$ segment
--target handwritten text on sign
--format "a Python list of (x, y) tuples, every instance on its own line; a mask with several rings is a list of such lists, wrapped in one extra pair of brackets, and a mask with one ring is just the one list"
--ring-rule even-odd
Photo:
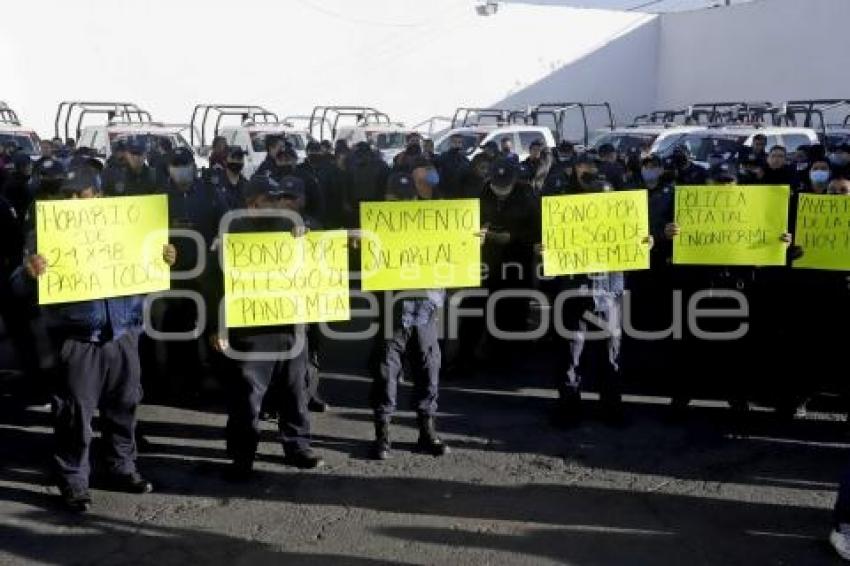
[(794, 268), (804, 268), (843, 271), (850, 271), (850, 198), (842, 195), (823, 195), (801, 194), (799, 199), (795, 237), (795, 243), (803, 248), (803, 256), (794, 262)]
[(43, 305), (90, 300), (154, 292), (168, 289), (170, 285), (169, 268), (162, 259), (163, 248), (168, 242), (168, 213), (167, 196), (126, 197), (41, 201), (36, 202), (36, 230), (38, 254), (47, 260), (47, 270), (44, 276), (39, 278), (39, 303)]
[(550, 276), (645, 269), (649, 269), (649, 247), (645, 241), (648, 235), (648, 204), (646, 191), (624, 191), (619, 192), (549, 197), (542, 198), (542, 231), (544, 274)]
[(679, 186), (675, 194), (675, 220), (682, 232), (675, 240), (673, 259), (675, 264), (712, 265), (784, 265), (786, 260), (786, 246), (780, 239), (787, 229), (790, 190), (788, 186)]
[(344, 230), (343, 231), (311, 232), (297, 239), (288, 233), (260, 233), (228, 234), (224, 236), (223, 260), (225, 284), (225, 315), (227, 327), (233, 328), (337, 321), (350, 319), (347, 234)]
[(361, 259), (363, 288), (368, 291), (467, 287), (480, 286), (481, 268), (480, 239), (475, 235), (480, 229), (479, 200), (453, 200), (447, 201), (362, 202), (360, 209), (360, 224), (363, 235)]

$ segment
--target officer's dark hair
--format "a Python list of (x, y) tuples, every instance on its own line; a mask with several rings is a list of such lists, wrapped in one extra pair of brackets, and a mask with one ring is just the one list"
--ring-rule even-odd
[(767, 141), (767, 136), (764, 134), (760, 133), (758, 134), (757, 134), (753, 137), (753, 141), (758, 140), (762, 140)]
[(787, 155), (787, 150), (784, 146), (780, 145), (775, 145), (770, 148), (769, 153), (771, 153), (775, 151), (782, 151), (783, 153)]

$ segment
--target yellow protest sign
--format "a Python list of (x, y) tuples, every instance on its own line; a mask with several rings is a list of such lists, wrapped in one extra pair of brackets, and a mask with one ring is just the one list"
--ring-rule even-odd
[(675, 220), (682, 232), (674, 241), (673, 260), (675, 264), (714, 265), (780, 266), (785, 264), (787, 246), (780, 239), (787, 229), (790, 190), (789, 186), (680, 186), (675, 189)]
[(479, 200), (462, 200), (403, 201), (395, 202), (365, 202), (360, 205), (360, 224), (362, 235), (361, 261), (363, 289), (369, 291), (471, 287), (480, 286), (481, 270), (481, 242), (476, 233), (480, 231)]
[(843, 195), (827, 195), (801, 194), (799, 199), (795, 232), (795, 243), (803, 249), (803, 256), (793, 262), (794, 268), (800, 268), (845, 271), (850, 271), (850, 198)]
[(162, 258), (164, 245), (168, 244), (168, 205), (166, 195), (40, 201), (36, 203), (36, 225), (37, 251), (47, 262), (46, 274), (38, 279), (39, 304), (43, 305), (90, 300), (162, 291), (170, 288), (170, 270)]
[(549, 276), (649, 269), (649, 245), (645, 241), (649, 235), (648, 216), (648, 200), (646, 190), (545, 197), (542, 200), (542, 232), (544, 275)]
[(328, 231), (324, 232), (309, 232), (305, 236), (296, 238), (289, 233), (278, 232), (225, 234), (223, 240), (223, 263), (225, 298), (225, 321), (228, 328), (268, 326), (349, 320), (350, 316), (348, 267), (348, 239), (346, 231)]

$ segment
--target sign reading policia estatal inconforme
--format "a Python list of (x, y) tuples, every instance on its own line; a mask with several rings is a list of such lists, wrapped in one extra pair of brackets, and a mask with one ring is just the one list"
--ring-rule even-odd
[(481, 280), (481, 242), (477, 234), (480, 230), (479, 200), (421, 200), (423, 201), (363, 202), (360, 206), (362, 288), (367, 291), (378, 291), (441, 288), (478, 287)]
[(843, 271), (850, 271), (850, 197), (842, 195), (827, 195), (801, 194), (799, 198), (795, 234), (795, 244), (803, 249), (803, 256), (793, 262), (794, 267), (798, 268)]
[(544, 197), (542, 201), (542, 232), (544, 275), (551, 276), (649, 269), (648, 222), (648, 203), (646, 191), (623, 191), (591, 194)]
[(168, 242), (168, 208), (166, 196), (142, 196), (46, 201), (36, 202), (36, 223), (37, 253), (46, 259), (47, 271), (39, 280), (39, 304), (43, 305), (99, 299), (167, 290), (170, 286), (170, 271), (163, 259), (163, 248)]
[(680, 186), (675, 189), (675, 222), (679, 225), (681, 233), (674, 241), (673, 262), (677, 264), (708, 265), (785, 266), (787, 245), (781, 241), (781, 236), (789, 230), (787, 226), (790, 192), (789, 186)]
[(282, 232), (225, 234), (223, 241), (223, 261), (225, 304), (225, 320), (227, 328), (240, 328), (348, 320), (350, 316), (348, 264), (348, 237), (345, 231), (317, 231), (298, 237)]

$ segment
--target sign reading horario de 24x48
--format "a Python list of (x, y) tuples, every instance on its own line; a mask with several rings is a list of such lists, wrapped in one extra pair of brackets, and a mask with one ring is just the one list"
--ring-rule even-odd
[(170, 271), (163, 259), (163, 248), (168, 242), (168, 215), (167, 196), (154, 196), (41, 201), (36, 202), (36, 224), (37, 252), (48, 262), (45, 275), (39, 278), (39, 304), (44, 305), (147, 293), (165, 290), (170, 287)]
[(421, 201), (367, 202), (360, 204), (360, 224), (362, 235), (361, 262), (363, 290), (370, 291), (471, 287), (478, 287), (481, 281), (481, 242), (477, 234), (480, 230), (479, 200), (423, 200)]

